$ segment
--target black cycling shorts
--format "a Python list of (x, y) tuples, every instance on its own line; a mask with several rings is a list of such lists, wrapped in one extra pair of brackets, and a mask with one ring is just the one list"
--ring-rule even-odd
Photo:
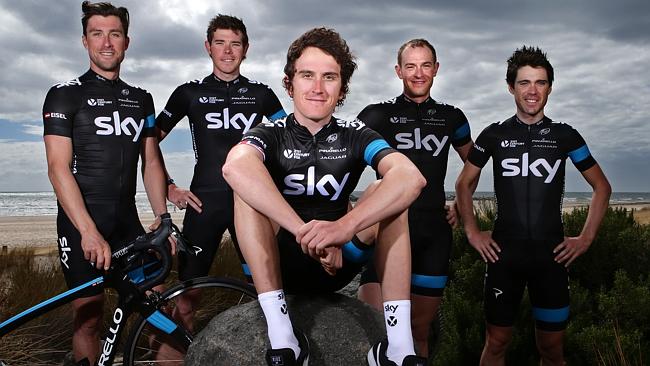
[(303, 253), (293, 234), (281, 228), (277, 235), (277, 239), (280, 257), (280, 263), (283, 286), (284, 291), (288, 294), (318, 294), (334, 292), (346, 286), (361, 270), (363, 265), (370, 256), (373, 247), (362, 244), (356, 237), (343, 246), (343, 265), (334, 276), (329, 275), (323, 268), (320, 262)]
[[(419, 295), (433, 297), (441, 297), (446, 286), (449, 269), (449, 261), (453, 239), (451, 227), (446, 220), (444, 211), (435, 213), (427, 210), (417, 209), (409, 209), (409, 227), (411, 246), (412, 271), (411, 278), (411, 292)], [(379, 282), (376, 272), (374, 261), (369, 261), (362, 274), (360, 284)]]
[(179, 272), (179, 279), (184, 281), (190, 279), (207, 275), (209, 271), (222, 239), (224, 233), (227, 228), (239, 254), (240, 259), (242, 258), (237, 244), (233, 216), (233, 191), (193, 192), (203, 203), (201, 214), (188, 205), (183, 222), (183, 234), (197, 250), (197, 256), (189, 255), (183, 252), (178, 254)]
[(524, 290), (527, 285), (537, 329), (548, 331), (561, 331), (565, 329), (569, 313), (569, 279), (567, 267), (554, 261), (555, 254), (551, 251), (560, 243), (556, 240), (552, 241), (518, 240), (495, 240), (500, 247), (499, 260), (495, 263), (487, 263), (484, 290), (484, 303), (487, 323), (498, 326), (513, 326)]
[[(60, 205), (58, 205), (57, 228), (59, 257), (67, 286), (71, 288), (77, 287), (103, 275), (103, 271), (96, 269), (84, 257), (81, 245), (81, 236), (79, 232), (74, 226)], [(98, 230), (111, 247), (111, 251), (115, 251), (145, 232), (138, 217), (135, 203), (126, 205), (112, 204), (87, 204), (87, 209)], [(80, 292), (81, 297), (89, 297), (103, 293), (103, 286), (96, 285), (87, 288)]]

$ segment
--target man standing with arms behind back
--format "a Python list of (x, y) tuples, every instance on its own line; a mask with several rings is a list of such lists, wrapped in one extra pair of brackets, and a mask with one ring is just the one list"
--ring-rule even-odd
[[(82, 4), (83, 45), (88, 51), (91, 69), (78, 78), (52, 87), (48, 93), (43, 107), (44, 135), (49, 177), (58, 200), (57, 228), (60, 260), (68, 288), (73, 288), (85, 284), (98, 277), (110, 267), (111, 252), (144, 232), (135, 205), (135, 196), (138, 160), (142, 157), (143, 183), (156, 218), (166, 211), (164, 169), (154, 132), (154, 108), (151, 95), (145, 90), (128, 85), (119, 78), (120, 66), (129, 44), (128, 32), (129, 20), (128, 9), (107, 3), (91, 3), (85, 0)], [(95, 364), (99, 350), (99, 335), (102, 317), (103, 286), (89, 286), (82, 297), (72, 301), (73, 315), (73, 348), (75, 360), (82, 365)]]
[[(460, 158), (465, 161), (472, 145), (469, 123), (460, 109), (438, 102), (431, 98), (430, 91), (439, 67), (434, 47), (425, 39), (413, 39), (403, 44), (399, 49), (395, 71), (403, 83), (403, 94), (386, 102), (369, 105), (359, 114), (358, 118), (385, 138), (390, 145), (406, 155), (419, 169), (427, 180), (427, 184), (409, 210), (409, 227), (411, 247), (412, 271), (411, 279), (412, 325), (415, 345), (419, 355), (428, 356), (428, 336), (431, 322), (435, 319), (447, 279), (452, 241), (452, 228), (456, 223), (455, 207), (445, 206), (444, 183), (450, 146), (454, 147)], [(381, 292), (373, 263), (371, 260), (362, 275), (359, 296), (361, 300), (380, 309)]]
[[(240, 65), (245, 58), (249, 45), (246, 27), (240, 18), (220, 14), (212, 18), (208, 26), (205, 48), (212, 61), (213, 72), (202, 79), (188, 82), (177, 87), (170, 97), (165, 108), (156, 119), (157, 132), (160, 140), (164, 139), (184, 116), (189, 118), (196, 161), (190, 190), (177, 187), (172, 178), (168, 180), (168, 199), (180, 209), (187, 209), (183, 224), (183, 233), (198, 250), (196, 256), (179, 252), (179, 279), (186, 280), (207, 275), (224, 233), (227, 228), (236, 245), (236, 239), (233, 221), (233, 205), (232, 190), (221, 175), (221, 168), (231, 147), (241, 140), (242, 134), (265, 119), (273, 120), (287, 116), (275, 93), (267, 86), (240, 75)], [(191, 324), (192, 312), (200, 294), (197, 292), (179, 296), (173, 316), (182, 318), (187, 325)], [(247, 265), (243, 270), (248, 277)]]
[[(569, 289), (568, 266), (588, 249), (594, 239), (607, 207), (611, 189), (607, 179), (578, 132), (567, 124), (553, 121), (544, 115), (544, 109), (551, 91), (554, 78), (553, 68), (546, 56), (539, 48), (525, 46), (515, 51), (508, 61), (506, 79), (510, 93), (515, 97), (516, 114), (505, 121), (491, 124), (480, 133), (456, 184), (458, 203), (468, 240), (487, 264), (484, 287), (484, 302), (486, 317), (486, 340), (481, 359), (481, 365), (503, 365), (506, 351), (512, 337), (514, 320), (525, 288), (527, 286), (536, 324), (536, 342), (542, 365), (564, 365), (563, 338), (569, 314)], [(565, 237), (561, 217), (565, 178), (565, 163), (568, 156), (593, 190), (591, 206), (581, 233), (576, 237)], [(493, 232), (479, 230), (473, 211), (472, 195), (481, 171), (491, 156), (493, 163), (494, 187), (497, 203), (497, 217)]]

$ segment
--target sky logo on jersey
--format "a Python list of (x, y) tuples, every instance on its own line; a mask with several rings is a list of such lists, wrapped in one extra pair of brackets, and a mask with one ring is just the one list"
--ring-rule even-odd
[(228, 129), (232, 128), (237, 129), (243, 129), (243, 133), (246, 133), (252, 125), (258, 113), (253, 113), (250, 117), (246, 117), (243, 113), (238, 113), (231, 117), (228, 108), (224, 108), (222, 113), (215, 112), (206, 114), (205, 118), (208, 123), (207, 128), (210, 129)]
[[(139, 123), (135, 121), (132, 117), (128, 117), (123, 120), (120, 118), (119, 111), (114, 111), (112, 117), (97, 117), (94, 121), (95, 125), (100, 128), (96, 133), (98, 135), (114, 135), (119, 136), (123, 134), (129, 136), (134, 136), (132, 140), (133, 142), (137, 141), (142, 130), (143, 129), (145, 120), (141, 118)], [(133, 133), (129, 127), (130, 125), (133, 129)]]
[(539, 169), (543, 167), (547, 175), (543, 183), (549, 184), (553, 180), (561, 164), (561, 159), (556, 160), (552, 166), (547, 160), (540, 158), (529, 164), (528, 153), (524, 153), (521, 160), (517, 158), (508, 158), (502, 160), (501, 165), (504, 170), (502, 176), (510, 177), (511, 176), (521, 176), (525, 177), (529, 175), (529, 173), (537, 177), (545, 177)]
[(433, 134), (426, 135), (422, 137), (420, 128), (416, 128), (413, 133), (404, 132), (396, 134), (395, 138), (398, 143), (396, 148), (402, 150), (415, 148), (416, 150), (423, 149), (429, 151), (433, 151), (433, 156), (438, 156), (448, 140), (449, 136), (445, 136), (441, 139), (439, 139)]
[[(334, 201), (340, 196), (349, 176), (349, 172), (344, 175), (340, 183), (337, 180), (332, 174), (326, 174), (317, 181), (316, 180), (315, 166), (310, 166), (307, 171), (307, 177), (303, 174), (291, 174), (285, 177), (284, 182), (287, 187), (283, 190), (283, 194), (290, 195), (300, 195), (305, 194), (309, 196), (314, 196), (316, 191), (323, 196), (331, 196), (330, 200)], [(334, 191), (330, 193), (332, 187)], [(305, 184), (302, 183), (306, 178)], [(328, 185), (330, 186), (330, 190), (328, 190)]]

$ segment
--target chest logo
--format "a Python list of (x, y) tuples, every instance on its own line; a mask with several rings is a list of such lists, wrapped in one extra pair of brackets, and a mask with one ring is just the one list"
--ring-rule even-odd
[(243, 133), (247, 132), (252, 126), (258, 113), (253, 113), (248, 117), (242, 113), (238, 113), (230, 117), (230, 112), (228, 108), (224, 108), (221, 113), (218, 112), (206, 113), (205, 118), (208, 124), (207, 129), (230, 129), (230, 128), (243, 130)]
[(94, 123), (99, 129), (96, 132), (97, 135), (113, 135), (119, 136), (123, 134), (129, 136), (133, 136), (132, 142), (137, 142), (144, 125), (144, 119), (140, 119), (138, 123), (133, 117), (128, 117), (124, 119), (120, 119), (119, 111), (114, 111), (112, 117), (106, 117), (102, 116), (95, 118)]
[(341, 194), (349, 176), (349, 172), (345, 174), (340, 182), (331, 174), (327, 174), (323, 176), (316, 182), (316, 177), (315, 166), (310, 166), (307, 170), (307, 175), (301, 174), (291, 174), (286, 176), (284, 180), (286, 187), (283, 191), (283, 194), (290, 195), (303, 195), (312, 196), (316, 194), (316, 192), (323, 196), (331, 196), (330, 200), (335, 201)]
[(448, 140), (449, 136), (443, 136), (441, 140), (433, 134), (422, 136), (420, 128), (415, 128), (413, 133), (405, 132), (396, 134), (394, 139), (398, 142), (396, 148), (400, 150), (414, 149), (418, 150), (423, 149), (433, 152), (433, 156), (438, 156), (443, 149)]
[(544, 183), (548, 184), (553, 180), (561, 164), (561, 159), (556, 160), (552, 166), (546, 159), (540, 158), (530, 163), (528, 153), (524, 153), (521, 159), (515, 158), (506, 158), (501, 161), (501, 165), (504, 170), (501, 175), (505, 177), (520, 176), (526, 177), (531, 174), (537, 177), (545, 178)]

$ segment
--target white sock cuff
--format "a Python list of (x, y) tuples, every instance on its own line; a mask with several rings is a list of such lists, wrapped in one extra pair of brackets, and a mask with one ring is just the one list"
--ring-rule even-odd
[(283, 289), (278, 289), (280, 290), (274, 290), (260, 294), (258, 296), (258, 301), (263, 302), (261, 301), (266, 301), (270, 299), (273, 300), (284, 300), (285, 297)]

